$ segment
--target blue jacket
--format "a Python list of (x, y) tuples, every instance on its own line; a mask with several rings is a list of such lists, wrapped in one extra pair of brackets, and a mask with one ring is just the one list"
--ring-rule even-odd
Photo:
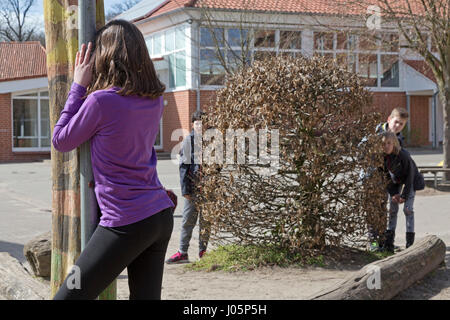
[(195, 189), (195, 185), (199, 177), (200, 164), (198, 163), (196, 164), (194, 160), (198, 160), (194, 156), (194, 139), (194, 132), (192, 129), (190, 135), (186, 136), (182, 143), (182, 147), (179, 154), (180, 154), (179, 173), (180, 171), (180, 183), (181, 187), (182, 195), (190, 195), (194, 193)]

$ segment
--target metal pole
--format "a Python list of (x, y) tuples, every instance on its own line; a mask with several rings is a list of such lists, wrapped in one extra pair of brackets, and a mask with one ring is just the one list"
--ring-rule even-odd
[[(91, 161), (90, 140), (80, 146), (80, 186), (81, 228), (81, 249), (84, 249), (96, 228), (99, 222), (99, 213), (98, 206), (94, 190), (95, 184), (93, 176)], [(83, 43), (87, 45), (91, 41), (94, 45), (96, 29), (96, 23), (100, 25), (104, 24), (103, 0), (79, 0), (79, 48)], [(98, 297), (99, 300), (115, 300), (117, 296), (117, 283), (115, 279)]]
[[(82, 250), (85, 248), (98, 223), (99, 219), (97, 209), (97, 203), (94, 191), (94, 182), (91, 164), (90, 140), (80, 146), (80, 182), (81, 204), (81, 246)], [(87, 44), (94, 41), (96, 29), (96, 7), (95, 0), (79, 0), (79, 48), (83, 43), (87, 45)]]

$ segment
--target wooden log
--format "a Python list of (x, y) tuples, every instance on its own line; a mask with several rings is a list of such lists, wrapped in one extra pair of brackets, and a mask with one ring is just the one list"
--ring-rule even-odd
[(50, 293), (49, 286), (35, 278), (27, 271), (19, 261), (6, 252), (0, 252), (0, 300), (41, 300), (48, 299)]
[(405, 250), (382, 260), (377, 261), (367, 265), (349, 276), (343, 281), (334, 287), (322, 291), (309, 298), (312, 300), (389, 300), (437, 268), (444, 262), (446, 249), (445, 243), (440, 239), (433, 235), (429, 235), (417, 242), (412, 246)]
[(31, 267), (34, 275), (42, 277), (49, 277), (51, 268), (51, 232), (47, 232), (34, 238), (25, 244), (23, 251), (23, 253)]

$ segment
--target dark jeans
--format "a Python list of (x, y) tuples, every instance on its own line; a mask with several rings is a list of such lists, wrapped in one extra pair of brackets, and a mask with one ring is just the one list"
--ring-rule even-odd
[(161, 299), (161, 292), (164, 264), (164, 259), (173, 228), (173, 208), (168, 208), (143, 220), (132, 224), (118, 227), (106, 227), (98, 226), (75, 264), (78, 268), (80, 277), (78, 286), (75, 279), (76, 271), (67, 277), (54, 298), (56, 300), (71, 299), (94, 300), (127, 267), (130, 293), (130, 299), (136, 300), (140, 299), (157, 300)]

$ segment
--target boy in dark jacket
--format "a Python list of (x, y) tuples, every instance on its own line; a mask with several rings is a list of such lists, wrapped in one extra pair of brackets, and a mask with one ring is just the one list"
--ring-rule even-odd
[(180, 163), (179, 168), (181, 189), (183, 197), (185, 198), (184, 203), (183, 218), (181, 228), (180, 249), (165, 262), (169, 264), (182, 263), (188, 263), (188, 253), (189, 243), (192, 236), (192, 232), (197, 222), (197, 218), (199, 218), (199, 257), (201, 258), (206, 251), (209, 238), (209, 230), (200, 213), (200, 216), (193, 200), (197, 191), (196, 184), (200, 176), (201, 170), (200, 159), (197, 159), (198, 151), (202, 145), (195, 146), (196, 143), (201, 143), (201, 141), (196, 142), (196, 138), (202, 134), (202, 119), (206, 114), (201, 111), (197, 111), (192, 114), (191, 120), (193, 124), (193, 129), (190, 134), (183, 141), (180, 153)]
[(387, 190), (389, 197), (389, 218), (384, 245), (384, 249), (390, 252), (394, 252), (394, 246), (395, 232), (397, 221), (397, 216), (399, 209), (399, 204), (404, 203), (404, 211), (406, 219), (406, 247), (413, 245), (415, 236), (414, 229), (414, 210), (413, 208), (416, 189), (414, 185), (416, 176), (419, 176), (418, 170), (414, 162), (408, 152), (401, 148), (397, 136), (391, 132), (384, 132), (382, 137), (384, 152), (384, 170), (389, 180)]
[(401, 148), (405, 148), (404, 138), (401, 132), (404, 128), (409, 118), (409, 114), (407, 110), (400, 107), (398, 107), (393, 109), (387, 120), (387, 122), (379, 124), (376, 128), (376, 134), (380, 134), (384, 132), (391, 132), (395, 134), (399, 142)]

